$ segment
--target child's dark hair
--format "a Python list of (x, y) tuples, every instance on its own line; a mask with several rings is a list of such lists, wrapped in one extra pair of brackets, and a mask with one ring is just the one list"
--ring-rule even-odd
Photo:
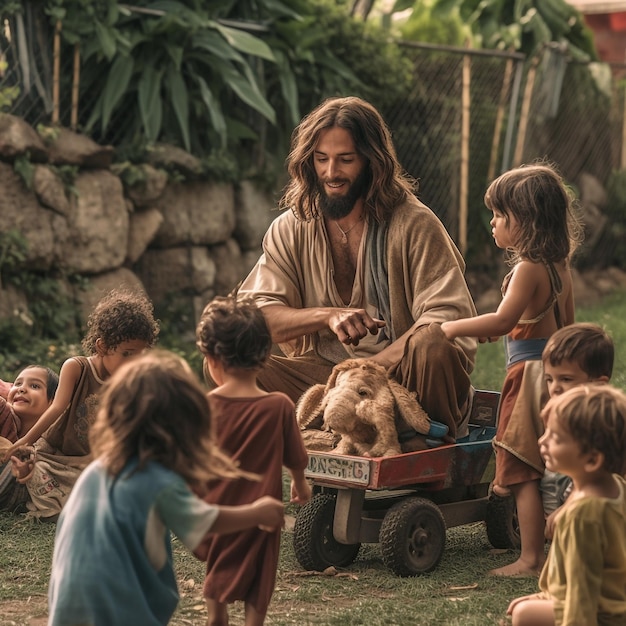
[(484, 200), (488, 209), (500, 211), (508, 224), (514, 216), (519, 226), (514, 250), (508, 250), (510, 263), (515, 263), (522, 259), (534, 262), (560, 262), (570, 259), (582, 239), (582, 229), (580, 221), (574, 212), (571, 194), (554, 168), (547, 164), (530, 164), (521, 166), (504, 173), (490, 184), (485, 194)]
[(139, 457), (139, 469), (151, 461), (157, 462), (182, 476), (191, 486), (200, 491), (205, 488), (207, 481), (217, 478), (257, 477), (237, 469), (236, 464), (213, 444), (210, 410), (206, 392), (186, 362), (175, 354), (155, 349), (122, 366), (104, 385), (96, 419), (89, 435), (92, 454), (99, 458), (113, 476), (117, 476), (131, 457)]
[(145, 341), (149, 347), (153, 345), (159, 332), (159, 325), (153, 316), (153, 305), (146, 295), (140, 291), (134, 292), (124, 289), (116, 289), (111, 291), (100, 300), (88, 318), (86, 335), (81, 343), (85, 354), (90, 355), (96, 354), (96, 340), (101, 339), (107, 349), (114, 349), (123, 342), (133, 340)]
[(269, 356), (272, 346), (272, 339), (263, 314), (252, 298), (237, 299), (235, 295), (215, 297), (204, 309), (196, 331), (196, 343), (202, 354), (210, 356), (220, 361), (226, 369), (258, 369), (263, 365)]
[(553, 410), (560, 424), (577, 441), (583, 454), (596, 450), (605, 456), (603, 469), (608, 472), (622, 474), (626, 454), (626, 394), (611, 385), (602, 384), (600, 385), (580, 385), (550, 399), (542, 413), (544, 420)]
[(54, 397), (58, 388), (59, 378), (58, 374), (48, 367), (46, 366), (36, 364), (32, 364), (23, 368), (21, 371), (22, 372), (29, 369), (41, 369), (46, 371), (47, 377), (47, 389), (46, 387), (48, 401), (51, 401)]
[(612, 339), (601, 326), (591, 323), (576, 323), (561, 328), (551, 335), (543, 351), (542, 360), (554, 366), (560, 365), (563, 361), (576, 363), (591, 379), (598, 379), (604, 376), (611, 379), (614, 363), (614, 344)]

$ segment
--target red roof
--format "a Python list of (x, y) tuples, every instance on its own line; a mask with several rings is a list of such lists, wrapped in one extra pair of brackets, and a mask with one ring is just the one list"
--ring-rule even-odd
[(610, 14), (610, 13), (626, 11), (626, 1), (622, 0), (567, 0), (569, 4), (584, 14)]

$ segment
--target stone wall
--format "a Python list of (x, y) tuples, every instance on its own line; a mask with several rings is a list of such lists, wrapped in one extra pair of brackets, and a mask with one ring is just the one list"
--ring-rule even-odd
[[(28, 249), (23, 269), (46, 272), (59, 276), (59, 287), (72, 297), (83, 321), (103, 293), (119, 285), (144, 289), (157, 306), (169, 298), (175, 298), (197, 318), (203, 306), (215, 295), (228, 293), (246, 274), (259, 256), (262, 238), (269, 224), (276, 216), (274, 199), (248, 181), (235, 185), (202, 181), (196, 177), (201, 165), (194, 157), (174, 147), (160, 145), (143, 167), (145, 181), (129, 189), (115, 172), (112, 147), (98, 145), (82, 135), (61, 128), (45, 140), (20, 118), (0, 113), (0, 236), (16, 228), (27, 241)], [(0, 318), (28, 314), (29, 304), (24, 293), (10, 284), (0, 284)], [(15, 166), (25, 155), (32, 166), (32, 179), (28, 184)], [(75, 166), (78, 173), (70, 186), (61, 181), (59, 166)], [(86, 277), (89, 286), (86, 291), (74, 288), (66, 276)], [(166, 172), (173, 164), (188, 182), (175, 182)]]
[[(262, 238), (271, 220), (277, 216), (275, 199), (248, 181), (237, 185), (210, 183), (197, 179), (201, 164), (191, 155), (171, 146), (157, 146), (143, 167), (145, 182), (128, 188), (114, 171), (112, 146), (99, 146), (86, 137), (62, 128), (44, 141), (35, 130), (16, 117), (0, 113), (0, 235), (17, 228), (29, 243), (24, 269), (59, 273), (59, 289), (71, 296), (83, 322), (99, 298), (109, 289), (122, 285), (145, 290), (157, 306), (169, 300), (197, 321), (201, 309), (215, 295), (228, 293), (244, 277), (260, 255)], [(584, 174), (579, 181), (586, 233), (587, 256), (606, 246), (602, 237), (607, 221), (602, 212), (607, 200), (605, 191), (593, 177)], [(601, 263), (598, 268), (574, 273), (576, 302), (588, 305), (615, 291), (626, 289), (626, 273)], [(496, 309), (500, 299), (500, 278), (475, 273), (468, 266), (467, 279), (480, 313)], [(29, 318), (29, 303), (24, 293), (10, 284), (0, 284), (0, 319), (16, 316)], [(25, 155), (34, 166), (30, 186), (16, 171), (15, 162)], [(65, 165), (76, 166), (79, 172), (70, 188), (63, 183), (56, 168)], [(88, 278), (88, 291), (76, 288), (64, 276), (77, 275)], [(184, 175), (186, 182), (176, 182), (165, 172), (173, 167)], [(502, 263), (502, 276), (507, 269)]]

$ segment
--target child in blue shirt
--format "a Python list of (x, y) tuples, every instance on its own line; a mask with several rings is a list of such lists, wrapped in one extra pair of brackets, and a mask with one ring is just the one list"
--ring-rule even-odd
[(137, 626), (166, 625), (178, 605), (178, 593), (172, 559), (170, 530), (191, 550), (196, 549), (208, 533), (229, 533), (257, 526), (272, 532), (283, 524), (283, 502), (266, 496), (246, 505), (229, 507), (206, 503), (199, 497), (211, 479), (247, 476), (229, 458), (215, 447), (211, 430), (211, 415), (205, 391), (184, 361), (171, 353), (154, 351), (122, 366), (105, 385), (96, 419), (90, 433), (90, 442), (94, 460), (82, 473), (60, 515), (56, 534), (49, 591), (49, 626)]

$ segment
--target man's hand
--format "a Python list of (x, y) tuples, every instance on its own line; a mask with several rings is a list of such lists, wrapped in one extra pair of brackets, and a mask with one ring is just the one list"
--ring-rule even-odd
[(347, 308), (345, 309), (334, 309), (329, 318), (329, 328), (336, 334), (339, 341), (347, 345), (358, 346), (360, 340), (369, 334), (376, 335), (379, 329), (387, 325), (383, 320), (372, 318), (365, 309), (357, 309)]

